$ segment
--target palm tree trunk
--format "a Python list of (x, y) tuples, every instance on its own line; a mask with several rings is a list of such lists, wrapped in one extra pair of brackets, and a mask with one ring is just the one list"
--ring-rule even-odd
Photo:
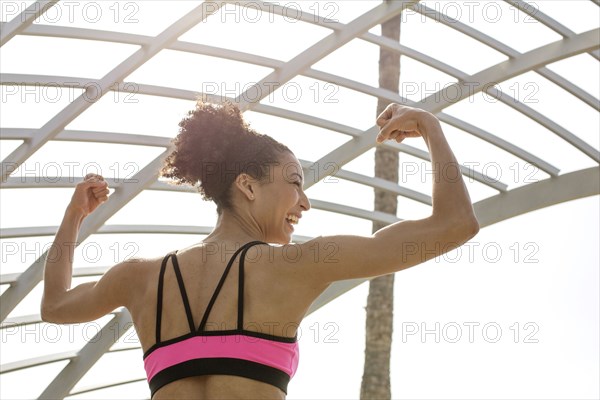
[[(391, 399), (390, 364), (393, 324), (393, 299), (394, 275), (390, 274), (372, 279), (370, 283), (366, 309), (366, 338), (364, 370), (362, 380), (360, 398), (364, 400), (379, 399)], [(397, 92), (399, 87), (400, 65), (400, 54), (380, 48), (379, 83), (380, 87)], [(375, 176), (384, 179), (398, 183), (399, 156), (398, 152), (378, 146), (375, 153)], [(397, 195), (375, 188), (375, 211), (381, 211), (395, 215), (397, 210)], [(398, 41), (400, 34), (400, 15), (382, 24), (382, 35)], [(377, 108), (377, 116), (381, 113), (387, 105), (387, 101), (379, 98)], [(373, 233), (386, 225), (381, 223), (373, 222)]]

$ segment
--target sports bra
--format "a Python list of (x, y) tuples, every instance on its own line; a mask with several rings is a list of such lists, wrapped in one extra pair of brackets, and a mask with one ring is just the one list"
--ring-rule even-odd
[[(158, 284), (156, 324), (156, 343), (144, 353), (143, 360), (152, 397), (162, 387), (177, 380), (189, 377), (205, 375), (232, 375), (244, 377), (276, 386), (287, 394), (287, 385), (297, 370), (299, 358), (299, 351), (297, 337), (283, 337), (243, 329), (244, 279), (244, 262), (247, 251), (255, 244), (267, 244), (259, 241), (253, 241), (239, 248), (230, 259), (206, 309), (198, 329), (196, 329), (187, 295), (175, 251), (166, 255), (162, 262)], [(169, 340), (161, 341), (162, 298), (165, 271), (169, 257), (171, 258), (190, 329), (189, 333)], [(205, 327), (212, 308), (230, 270), (240, 252), (239, 271), (237, 328), (232, 330), (205, 331)]]

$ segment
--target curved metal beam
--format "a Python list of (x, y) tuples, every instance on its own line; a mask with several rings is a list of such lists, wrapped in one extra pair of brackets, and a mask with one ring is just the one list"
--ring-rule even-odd
[(523, 103), (500, 91), (493, 87), (489, 87), (486, 92), (500, 101), (530, 118), (534, 121), (543, 126), (589, 157), (596, 162), (600, 162), (600, 151), (597, 150), (591, 145), (579, 137), (569, 131), (541, 113), (535, 110)]
[[(101, 267), (92, 267), (74, 268), (72, 276), (75, 277), (82, 277), (99, 276), (104, 274), (110, 267), (106, 266)], [(0, 285), (11, 284), (17, 280), (20, 273), (12, 273), (8, 274), (0, 274)], [(7, 319), (3, 322), (9, 323), (11, 319)], [(2, 323), (0, 323), (0, 330), (2, 327)], [(41, 321), (41, 316), (39, 322)]]
[[(556, 61), (599, 48), (600, 44), (597, 40), (598, 35), (600, 35), (600, 29), (595, 29), (545, 45), (530, 51), (522, 54), (520, 57), (502, 62), (479, 72), (468, 78), (473, 82), (486, 83), (492, 83), (501, 82), (526, 72)], [(451, 101), (454, 103), (474, 94), (487, 89), (485, 84), (474, 87), (469, 87), (462, 82), (448, 86), (453, 88), (461, 95)], [(439, 111), (451, 104), (449, 98), (444, 98), (442, 102), (437, 101), (440, 96), (440, 92), (429, 96), (422, 101), (430, 110)]]
[(77, 356), (77, 351), (68, 351), (66, 352), (56, 353), (17, 361), (0, 365), (0, 374), (4, 374), (17, 371), (23, 369), (29, 368), (34, 366), (38, 366), (61, 361), (70, 360)]
[[(350, 181), (390, 192), (430, 206), (432, 205), (432, 200), (431, 196), (413, 190), (399, 185), (390, 181), (376, 177), (372, 177), (345, 170), (340, 170), (334, 174), (336, 178), (344, 179)], [(307, 167), (309, 167), (311, 163), (307, 163)]]
[[(34, 367), (56, 362), (68, 360), (69, 361), (76, 359), (80, 354), (76, 351), (68, 351), (66, 352), (61, 352), (17, 361), (0, 365), (0, 375), (3, 374), (17, 371), (23, 369)], [(138, 350), (141, 346), (131, 347), (122, 349), (108, 350), (107, 353), (112, 353), (133, 350)], [(90, 340), (94, 340), (99, 336), (96, 336)]]
[(146, 381), (148, 377), (144, 377), (140, 378), (130, 379), (129, 380), (113, 382), (109, 384), (102, 385), (85, 388), (74, 392), (70, 392), (69, 396), (73, 396), (100, 390), (124, 385), (137, 382)]
[(488, 226), (501, 221), (536, 210), (561, 203), (600, 194), (600, 167), (594, 167), (565, 174), (558, 177), (544, 180), (514, 189), (504, 194), (491, 197), (478, 202), (474, 204), (475, 211), (482, 227)]
[(493, 135), (482, 129), (457, 118), (444, 113), (439, 113), (437, 116), (440, 120), (450, 125), (469, 133), (474, 136), (479, 138), (502, 149), (527, 162), (538, 167), (543, 171), (547, 173), (551, 176), (558, 176), (560, 170), (552, 165), (535, 156), (523, 149), (497, 136)]
[[(399, 0), (394, 2), (385, 2), (360, 16), (340, 29), (327, 36), (287, 62), (281, 67), (269, 74), (252, 87), (245, 91), (235, 99), (242, 111), (251, 110), (253, 106), (275, 91), (278, 87), (304, 71), (316, 62), (373, 27), (399, 14), (405, 9), (419, 0)], [(258, 90), (258, 96), (253, 96), (253, 90)], [(250, 2), (241, 2), (242, 5)]]
[(214, 5), (209, 8), (203, 3), (171, 25), (161, 33), (148, 45), (141, 48), (118, 65), (98, 81), (97, 85), (87, 85), (85, 92), (59, 112), (38, 130), (35, 137), (29, 141), (22, 144), (2, 161), (3, 166), (0, 180), (4, 181), (13, 171), (47, 142), (55, 136), (68, 124), (108, 92), (113, 84), (121, 81), (164, 48), (176, 40), (181, 35), (211, 14), (217, 11), (222, 3), (209, 3)]
[(362, 130), (328, 120), (327, 120), (310, 115), (268, 105), (262, 104), (256, 104), (253, 109), (253, 111), (263, 114), (291, 120), (325, 129), (347, 135), (353, 137), (359, 136), (362, 132)]
[(67, 396), (72, 389), (77, 383), (99, 359), (103, 355), (107, 352), (110, 348), (133, 324), (130, 313), (125, 309), (120, 310), (79, 352), (75, 357), (71, 358), (69, 362), (46, 388), (38, 399), (62, 399)]
[(565, 78), (546, 67), (543, 67), (536, 70), (539, 74), (550, 81), (563, 89), (589, 106), (593, 108), (597, 111), (600, 111), (600, 100), (593, 96), (583, 89), (567, 80)]
[[(48, 25), (40, 24), (35, 24), (30, 26), (25, 30), (19, 33), (23, 35), (60, 38), (66, 38), (86, 40), (101, 41), (111, 42), (124, 44), (144, 46), (149, 45), (153, 38), (152, 36), (142, 35), (120, 32), (63, 26)], [(6, 23), (2, 22), (0, 26), (3, 30)]]
[[(83, 178), (70, 176), (58, 177), (47, 177), (41, 176), (39, 177), (10, 177), (2, 187), (6, 189), (46, 188), (74, 188), (79, 180)], [(198, 193), (194, 187), (186, 185), (175, 185), (162, 181), (154, 181), (151, 185), (146, 187), (145, 190), (171, 191), (175, 192)], [(117, 189), (129, 183), (123, 179), (105, 178), (111, 188)], [(129, 179), (134, 183), (133, 178)]]
[(528, 3), (521, 0), (503, 0), (525, 14), (533, 18), (560, 35), (564, 37), (569, 37), (574, 35), (575, 33), (566, 27), (544, 13), (538, 8)]
[(273, 3), (261, 1), (249, 0), (227, 0), (224, 2), (240, 7), (249, 7), (260, 10), (260, 11), (287, 18), (292, 14), (294, 22), (299, 21), (336, 30), (342, 30), (344, 25), (334, 20), (328, 19), (305, 11), (300, 9), (291, 9), (286, 6), (281, 6), (277, 3), (273, 2)]
[[(521, 53), (501, 42), (463, 23), (426, 6), (423, 4), (417, 4), (411, 8), (415, 11), (468, 36), (493, 49), (511, 58), (521, 57)], [(600, 102), (593, 96), (587, 92), (551, 70), (544, 66), (533, 71), (539, 74), (565, 90), (585, 103), (598, 111), (600, 110)]]
[[(208, 235), (214, 227), (202, 226), (166, 225), (147, 225), (133, 224), (131, 225), (104, 225), (97, 230), (94, 234), (138, 234), (142, 233), (147, 234), (179, 234)], [(41, 227), (7, 228), (0, 230), (0, 239), (17, 238), (45, 236), (53, 236), (56, 232), (59, 226), (43, 226)]]
[(378, 211), (370, 211), (336, 203), (329, 202), (321, 200), (315, 200), (311, 200), (311, 207), (313, 208), (345, 215), (368, 220), (390, 224), (397, 222), (402, 220), (391, 214)]
[[(508, 186), (502, 182), (499, 181), (494, 178), (487, 176), (472, 168), (461, 165), (459, 167), (462, 174), (501, 192), (508, 190)], [(429, 153), (420, 149), (401, 143), (389, 142), (384, 147), (394, 148), (397, 151), (408, 154), (426, 161), (430, 161)]]
[[(574, 32), (539, 10), (539, 9), (521, 0), (503, 0), (517, 8), (524, 13), (535, 19), (560, 35), (564, 37), (570, 37), (574, 35)], [(597, 50), (591, 51), (588, 53), (598, 60), (600, 59), (600, 52)]]
[[(213, 227), (203, 226), (159, 225), (104, 225), (93, 234), (176, 234), (207, 235), (213, 230)], [(310, 199), (312, 208), (365, 219), (373, 221), (378, 221), (388, 223), (392, 223), (400, 220), (393, 215), (380, 212), (376, 212), (319, 200), (315, 199)], [(59, 226), (46, 226), (42, 227), (6, 228), (0, 230), (0, 239), (46, 236), (53, 236), (57, 230)], [(28, 269), (26, 271), (18, 275), (17, 279), (10, 282), (11, 287), (21, 285), (22, 280), (27, 279)], [(294, 236), (295, 241), (301, 241), (298, 236)]]
[[(41, 0), (36, 1), (16, 16), (9, 22), (2, 24), (2, 28), (0, 36), (0, 48), (15, 36), (21, 33), (33, 23), (38, 18), (46, 12), (50, 8), (60, 0)], [(5, 7), (8, 7), (8, 3), (3, 6), (3, 12), (6, 12)], [(11, 4), (15, 5), (19, 3), (14, 2)]]
[[(122, 144), (126, 145), (149, 146), (162, 147), (166, 148), (170, 146), (172, 138), (165, 137), (137, 134), (133, 134), (99, 131), (73, 130), (63, 130), (56, 135), (52, 140), (57, 141), (88, 142), (95, 143)], [(32, 130), (24, 128), (0, 128), (0, 140), (29, 140), (36, 134)], [(10, 182), (12, 178), (8, 178), (6, 182)]]
[[(12, 318), (8, 318), (0, 323), (0, 329), (4, 329), (8, 328), (17, 327), (39, 323), (43, 322), (40, 314), (34, 314), (30, 315), (25, 315)], [(9, 275), (20, 275), (18, 274), (5, 274), (10, 279)]]

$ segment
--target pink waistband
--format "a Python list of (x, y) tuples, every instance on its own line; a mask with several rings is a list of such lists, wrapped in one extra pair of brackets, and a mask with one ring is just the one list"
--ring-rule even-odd
[(244, 335), (238, 334), (234, 335), (212, 336), (196, 336), (155, 349), (143, 360), (148, 382), (159, 372), (167, 368), (192, 359), (213, 358), (231, 358), (248, 360), (279, 369), (291, 377), (295, 374), (299, 360), (299, 350), (297, 342), (292, 343), (282, 342)]

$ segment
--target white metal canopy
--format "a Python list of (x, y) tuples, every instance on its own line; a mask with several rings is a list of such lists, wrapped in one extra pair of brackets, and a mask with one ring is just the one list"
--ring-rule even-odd
[[(291, 107), (284, 107), (264, 100), (275, 94), (278, 88), (296, 78), (310, 79), (359, 94), (372, 101), (377, 98), (414, 105), (435, 113), (443, 123), (516, 159), (541, 171), (547, 178), (518, 185), (497, 178), (476, 164), (463, 164), (462, 173), (490, 193), (476, 200), (475, 208), (482, 227), (548, 206), (600, 193), (600, 154), (597, 143), (563, 125), (520, 98), (497, 88), (499, 83), (511, 81), (524, 85), (532, 72), (563, 92), (565, 103), (578, 102), (593, 111), (594, 118), (584, 123), (598, 136), (599, 99), (589, 89), (556, 72), (549, 64), (584, 56), (599, 62), (600, 32), (598, 26), (582, 31), (563, 25), (535, 6), (524, 1), (506, 0), (502, 4), (538, 23), (535, 28), (549, 30), (561, 38), (522, 52), (467, 23), (445, 14), (429, 2), (407, 1), (373, 2), (369, 8), (344, 23), (303, 9), (300, 13), (292, 3), (276, 4), (259, 1), (218, 1), (199, 4), (182, 14), (158, 34), (153, 35), (96, 29), (93, 24), (83, 27), (44, 23), (42, 15), (62, 3), (58, 1), (37, 1), (22, 9), (3, 9), (0, 43), (2, 53), (20, 38), (38, 38), (98, 42), (137, 48), (100, 77), (45, 75), (42, 67), (34, 74), (3, 68), (0, 83), (5, 93), (20, 88), (46, 86), (75, 90), (77, 95), (37, 128), (1, 123), (1, 143), (18, 143), (2, 160), (2, 192), (64, 188), (72, 189), (76, 183), (72, 176), (36, 177), (18, 172), (19, 168), (49, 144), (72, 142), (154, 147), (159, 151), (131, 177), (135, 184), (107, 178), (114, 191), (109, 202), (84, 221), (79, 238), (81, 243), (93, 235), (130, 234), (137, 233), (204, 235), (210, 232), (210, 226), (160, 224), (149, 219), (147, 224), (116, 224), (107, 222), (137, 197), (149, 192), (186, 193), (194, 189), (171, 186), (158, 180), (158, 170), (169, 151), (172, 136), (148, 135), (143, 130), (135, 134), (95, 129), (72, 129), (68, 126), (113, 92), (152, 96), (167, 101), (193, 101), (200, 93), (196, 90), (126, 79), (166, 51), (262, 67), (271, 71), (236, 95), (205, 93), (207, 97), (228, 98), (238, 103), (243, 111), (269, 118), (273, 117), (343, 136), (345, 141), (326, 152), (314, 152), (314, 158), (301, 160), (307, 177), (305, 190), (333, 174), (341, 181), (387, 190), (424, 207), (431, 207), (431, 194), (404, 182), (396, 184), (373, 177), (373, 171), (358, 172), (346, 166), (374, 148), (377, 126), (359, 128)], [(286, 61), (259, 54), (184, 40), (185, 34), (207, 21), (218, 18), (223, 7), (233, 10), (246, 7), (282, 19), (294, 15), (294, 22), (327, 32), (317, 42), (306, 42), (304, 48)], [(397, 52), (406, 60), (419, 63), (451, 78), (447, 85), (417, 101), (346, 76), (342, 67), (335, 73), (319, 69), (317, 64), (349, 43), (358, 41)], [(132, 324), (127, 309), (114, 312), (95, 337), (77, 351), (59, 352), (2, 364), (0, 374), (7, 376), (16, 371), (60, 361), (68, 361), (40, 394), (40, 398), (61, 398), (134, 382), (144, 378), (126, 378), (82, 389), (75, 386), (103, 355), (139, 347), (111, 349)], [(498, 55), (501, 61), (473, 73), (469, 73), (424, 51), (380, 36), (373, 28), (403, 12), (418, 16), (439, 27), (473, 39)], [(447, 111), (454, 105), (467, 105), (476, 94), (484, 95), (543, 128), (561, 140), (562, 146), (579, 157), (578, 166), (567, 172), (553, 159), (546, 159), (543, 151), (517, 144), (486, 127)], [(17, 272), (0, 272), (0, 319), (3, 329), (22, 329), (41, 322), (39, 314), (14, 314), (20, 304), (32, 296), (32, 292), (42, 279), (45, 253), (41, 252), (36, 259)], [(364, 220), (391, 223), (411, 216), (387, 214), (329, 199), (314, 198), (310, 200), (314, 209)], [(58, 226), (2, 226), (0, 230), (0, 240), (52, 237)], [(313, 305), (311, 312), (363, 282), (363, 280), (334, 283)], [(417, 160), (428, 160), (427, 151), (409, 144), (383, 144)], [(111, 265), (74, 269), (75, 277), (98, 277)], [(338, 9), (353, 7), (349, 2), (336, 2)], [(296, 241), (309, 241), (310, 235), (298, 235)], [(8, 95), (3, 95), (3, 108), (11, 101)], [(599, 2), (585, 0), (597, 8)], [(415, 21), (407, 18), (403, 27)]]

